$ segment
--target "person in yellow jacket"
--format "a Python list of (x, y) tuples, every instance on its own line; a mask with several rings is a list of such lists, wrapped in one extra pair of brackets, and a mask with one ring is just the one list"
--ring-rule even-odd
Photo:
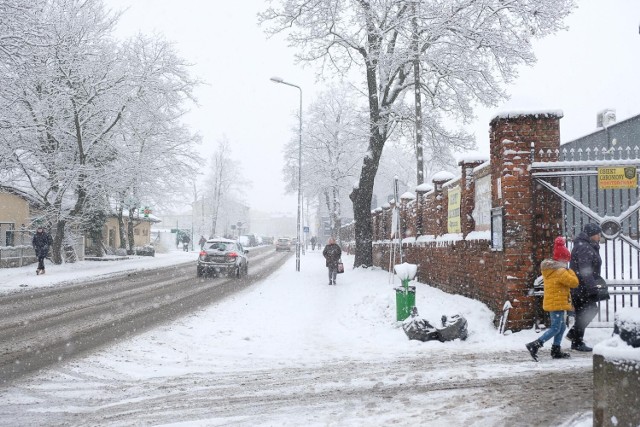
[(527, 349), (534, 360), (538, 361), (537, 352), (547, 340), (553, 338), (551, 353), (552, 358), (569, 358), (569, 354), (561, 351), (561, 342), (566, 328), (565, 319), (566, 311), (573, 311), (570, 289), (578, 286), (579, 281), (575, 272), (567, 267), (567, 263), (571, 260), (571, 254), (566, 246), (564, 236), (555, 238), (554, 244), (553, 259), (546, 259), (542, 261), (541, 268), (544, 284), (543, 309), (550, 313), (551, 325), (539, 339), (526, 344)]

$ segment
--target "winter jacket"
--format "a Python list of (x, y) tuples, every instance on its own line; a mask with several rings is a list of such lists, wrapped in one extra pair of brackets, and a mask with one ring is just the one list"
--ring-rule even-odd
[(337, 264), (341, 257), (341, 249), (339, 245), (335, 243), (333, 243), (325, 246), (323, 251), (323, 255), (326, 260), (326, 266), (333, 269), (337, 268)]
[(43, 258), (48, 256), (49, 247), (51, 246), (53, 242), (51, 237), (49, 233), (44, 232), (36, 232), (33, 237), (32, 241), (32, 245), (38, 258)]
[(571, 301), (570, 288), (576, 288), (579, 282), (578, 278), (572, 270), (566, 268), (566, 262), (561, 262), (550, 259), (545, 259), (541, 264), (542, 275), (544, 282), (543, 310), (548, 311), (572, 311), (573, 307)]
[(600, 273), (601, 273), (602, 260), (599, 253), (599, 243), (592, 241), (586, 233), (582, 232), (575, 238), (573, 249), (571, 255), (570, 267), (576, 274), (579, 280), (579, 286), (571, 291), (574, 304), (596, 300), (597, 290), (597, 282), (602, 280)]

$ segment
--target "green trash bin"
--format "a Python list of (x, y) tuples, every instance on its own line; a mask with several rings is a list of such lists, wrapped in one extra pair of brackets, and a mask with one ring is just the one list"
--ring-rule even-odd
[(400, 287), (394, 288), (396, 292), (396, 312), (398, 321), (402, 321), (409, 317), (413, 307), (415, 306), (415, 286), (408, 286), (406, 287)]

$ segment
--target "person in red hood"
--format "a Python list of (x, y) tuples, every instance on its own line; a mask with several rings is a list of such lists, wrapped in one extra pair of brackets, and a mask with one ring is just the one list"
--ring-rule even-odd
[(553, 259), (546, 259), (542, 261), (541, 268), (544, 284), (543, 309), (550, 313), (551, 325), (540, 338), (527, 344), (526, 347), (534, 360), (538, 361), (537, 352), (547, 340), (553, 338), (551, 353), (552, 358), (567, 358), (571, 356), (561, 351), (561, 343), (566, 327), (565, 321), (566, 311), (573, 311), (570, 289), (577, 287), (579, 282), (578, 278), (574, 271), (568, 268), (567, 264), (571, 259), (571, 254), (566, 246), (564, 237), (558, 236), (554, 242)]

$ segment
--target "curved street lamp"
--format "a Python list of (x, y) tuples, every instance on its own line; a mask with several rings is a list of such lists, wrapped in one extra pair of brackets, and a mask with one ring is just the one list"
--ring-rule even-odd
[(302, 198), (301, 176), (302, 158), (302, 90), (300, 86), (284, 81), (281, 77), (270, 77), (270, 80), (276, 83), (283, 84), (297, 88), (299, 91), (300, 96), (299, 115), (299, 136), (298, 159), (298, 196), (297, 219), (296, 261), (296, 271), (300, 271), (301, 234)]

